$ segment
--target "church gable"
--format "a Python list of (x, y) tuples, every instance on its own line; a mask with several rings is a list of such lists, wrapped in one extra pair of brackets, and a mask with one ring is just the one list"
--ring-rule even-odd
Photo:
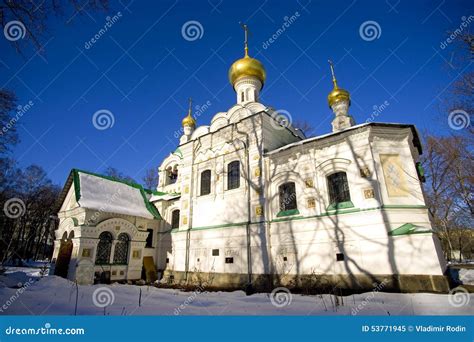
[(69, 186), (67, 191), (63, 202), (59, 211), (61, 212), (71, 210), (76, 208), (80, 206), (77, 202), (75, 195), (74, 188), (71, 186)]

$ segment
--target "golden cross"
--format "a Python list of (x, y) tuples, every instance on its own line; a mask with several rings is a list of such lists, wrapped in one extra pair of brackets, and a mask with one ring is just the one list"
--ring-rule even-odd
[(246, 24), (240, 23), (244, 31), (244, 46), (245, 56), (248, 56), (248, 32), (249, 34), (248, 26)]
[(332, 80), (335, 88), (337, 88), (337, 81), (335, 75), (333, 62), (330, 60), (328, 60), (328, 62), (330, 66), (332, 76)]

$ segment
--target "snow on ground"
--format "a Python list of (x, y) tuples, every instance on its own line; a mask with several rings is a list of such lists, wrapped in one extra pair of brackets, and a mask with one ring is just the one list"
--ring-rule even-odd
[(459, 270), (459, 280), (464, 284), (474, 285), (474, 269), (471, 269), (463, 268)]
[[(371, 292), (343, 297), (344, 304), (336, 307), (334, 303), (335, 297), (330, 295), (316, 296), (307, 296), (292, 294), (290, 304), (283, 293), (277, 302), (289, 305), (278, 307), (273, 305), (268, 294), (261, 293), (247, 296), (242, 291), (226, 292), (205, 292), (199, 293), (143, 286), (112, 284), (108, 285), (78, 286), (78, 315), (287, 315), (457, 315), (474, 315), (474, 294), (462, 294), (462, 306), (456, 307), (452, 303), (459, 305), (460, 301), (454, 301), (450, 295), (432, 294), (403, 294)], [(23, 269), (14, 271), (10, 269), (7, 274), (0, 276), (0, 315), (75, 315), (76, 287), (74, 283), (56, 276), (47, 276), (42, 278), (34, 271)], [(25, 287), (8, 286), (22, 281)], [(141, 306), (139, 306), (140, 289), (142, 291)], [(104, 308), (103, 304), (111, 304)]]

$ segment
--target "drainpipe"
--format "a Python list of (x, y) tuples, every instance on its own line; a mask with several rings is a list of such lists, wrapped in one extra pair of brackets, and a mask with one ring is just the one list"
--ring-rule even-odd
[(247, 287), (250, 287), (252, 283), (252, 271), (251, 248), (250, 230), (251, 218), (251, 182), (250, 175), (251, 177), (250, 168), (250, 161), (248, 149), (249, 145), (249, 135), (247, 132), (239, 131), (237, 128), (237, 123), (234, 123), (233, 127), (237, 133), (245, 135), (245, 143), (244, 141), (245, 149), (245, 155), (247, 167), (247, 206), (248, 206), (247, 210), (248, 212), (246, 226), (247, 247), (248, 281)]
[(192, 151), (191, 170), (190, 181), (191, 179), (189, 193), (190, 194), (189, 207), (188, 228), (186, 232), (186, 241), (185, 270), (185, 281), (187, 284), (188, 278), (189, 268), (190, 240), (190, 236), (192, 227), (193, 209), (194, 185), (194, 167), (195, 153), (197, 149), (201, 146), (201, 139), (199, 136), (197, 147), (195, 139), (193, 142)]

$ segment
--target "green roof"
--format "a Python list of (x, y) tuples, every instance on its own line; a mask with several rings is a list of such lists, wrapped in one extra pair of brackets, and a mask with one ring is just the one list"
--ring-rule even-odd
[(183, 159), (183, 155), (182, 152), (179, 147), (172, 153), (176, 155), (181, 159)]
[(414, 224), (411, 223), (407, 223), (389, 232), (388, 235), (391, 236), (409, 235), (414, 234), (431, 233), (433, 229), (414, 225)]

